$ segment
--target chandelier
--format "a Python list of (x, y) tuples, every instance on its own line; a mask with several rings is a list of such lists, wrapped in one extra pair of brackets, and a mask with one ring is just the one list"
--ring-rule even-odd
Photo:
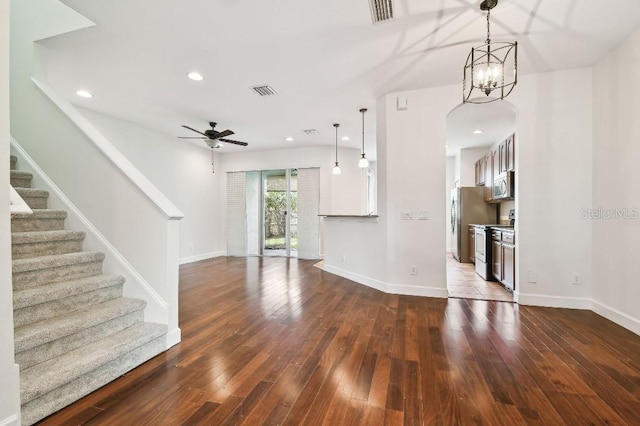
[(517, 83), (517, 42), (492, 42), (490, 34), (490, 12), (497, 4), (499, 0), (484, 0), (480, 5), (480, 9), (487, 12), (487, 38), (484, 45), (472, 48), (464, 68), (463, 91), (463, 103), (474, 103), (478, 104), (492, 102), (504, 98), (509, 95)]

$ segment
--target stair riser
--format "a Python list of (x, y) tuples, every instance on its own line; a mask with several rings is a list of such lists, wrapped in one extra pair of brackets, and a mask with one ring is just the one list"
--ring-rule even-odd
[(107, 336), (143, 321), (144, 317), (144, 312), (139, 310), (116, 318), (98, 325), (47, 343), (15, 354), (16, 363), (19, 364), (21, 370), (25, 369), (98, 340), (103, 339)]
[(13, 273), (13, 286), (14, 290), (22, 290), (28, 288), (33, 288), (50, 283), (76, 279), (97, 275), (102, 273), (102, 261), (96, 261), (92, 262), (82, 263), (44, 269)]
[(17, 157), (13, 156), (10, 156), (10, 168), (11, 170), (15, 170), (16, 169)]
[(61, 299), (54, 300), (36, 305), (14, 310), (14, 326), (17, 327), (52, 318), (58, 315), (69, 313), (79, 308), (83, 308), (118, 298), (122, 296), (122, 285), (117, 285)]
[(23, 217), (14, 217), (11, 221), (11, 232), (25, 232), (42, 231), (63, 230), (65, 218), (45, 218)]
[(21, 244), (12, 244), (12, 259), (20, 259), (36, 257), (50, 255), (72, 253), (82, 251), (82, 239), (75, 240), (69, 240), (57, 241), (41, 242)]
[(98, 368), (42, 396), (27, 403), (22, 406), (22, 421), (24, 425), (31, 425), (99, 388), (116, 379), (132, 369), (157, 355), (165, 350), (166, 338), (162, 336), (122, 356), (117, 359)]
[(26, 204), (32, 209), (46, 209), (48, 205), (47, 203), (48, 197), (22, 197)]
[(10, 180), (10, 184), (14, 187), (26, 188), (30, 188), (31, 186), (31, 179), (29, 178), (16, 178), (12, 177)]

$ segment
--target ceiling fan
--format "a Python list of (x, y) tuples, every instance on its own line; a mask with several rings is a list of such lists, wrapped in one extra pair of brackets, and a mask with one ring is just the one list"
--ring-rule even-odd
[(184, 139), (203, 139), (210, 148), (218, 148), (222, 147), (221, 142), (229, 143), (242, 146), (247, 146), (249, 143), (226, 139), (226, 137), (234, 134), (234, 132), (228, 129), (220, 132), (216, 131), (215, 128), (217, 124), (216, 122), (209, 122), (211, 129), (206, 130), (202, 132), (185, 125), (181, 126), (203, 136), (197, 137), (178, 137)]

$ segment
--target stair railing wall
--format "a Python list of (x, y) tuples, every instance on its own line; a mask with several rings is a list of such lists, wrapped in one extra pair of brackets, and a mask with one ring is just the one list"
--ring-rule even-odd
[(104, 271), (125, 276), (124, 296), (144, 299), (148, 304), (145, 313), (145, 321), (168, 324), (167, 347), (177, 344), (181, 338), (178, 322), (178, 289), (179, 221), (184, 215), (150, 182), (89, 122), (67, 101), (58, 96), (35, 78), (24, 102), (29, 104), (29, 121), (49, 124), (45, 126), (12, 125), (12, 133), (21, 141), (12, 140), (12, 152), (20, 158), (25, 170), (34, 174), (34, 183), (50, 191), (50, 207), (68, 210), (67, 224), (69, 228), (87, 231), (85, 250), (103, 251), (106, 255)]

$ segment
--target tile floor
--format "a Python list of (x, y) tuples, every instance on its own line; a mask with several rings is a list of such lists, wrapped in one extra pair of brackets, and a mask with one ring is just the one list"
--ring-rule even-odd
[(497, 282), (490, 281), (486, 281), (476, 274), (474, 264), (470, 263), (460, 263), (454, 259), (451, 253), (447, 253), (447, 284), (449, 297), (475, 299), (503, 301), (508, 302), (513, 302), (513, 294), (505, 289), (503, 285)]

